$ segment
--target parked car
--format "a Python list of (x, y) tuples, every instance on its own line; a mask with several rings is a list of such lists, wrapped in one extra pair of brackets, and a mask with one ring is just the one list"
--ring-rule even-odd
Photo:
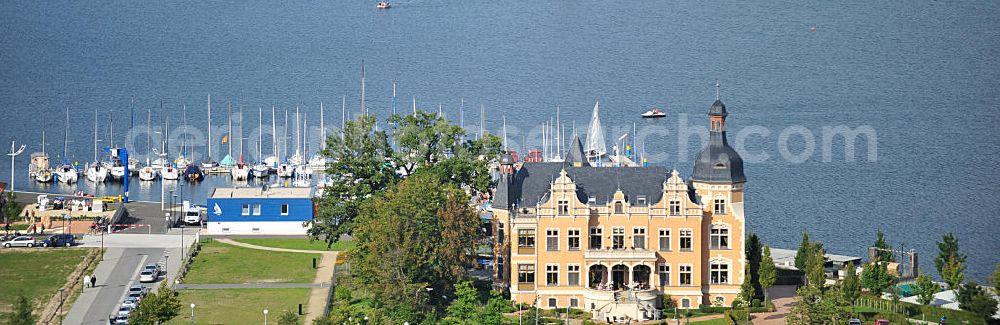
[(128, 325), (129, 323), (129, 318), (126, 314), (125, 316), (119, 316), (116, 318), (115, 325)]
[(11, 240), (3, 242), (2, 246), (6, 248), (15, 247), (33, 247), (37, 245), (36, 239), (30, 236), (19, 236)]
[(63, 246), (68, 247), (73, 246), (76, 244), (74, 236), (71, 234), (58, 234), (50, 236), (41, 242), (43, 247), (54, 247)]
[(133, 298), (126, 298), (122, 303), (121, 307), (128, 307), (132, 309), (134, 309), (138, 307), (138, 305), (139, 301)]
[(146, 269), (141, 272), (139, 277), (139, 281), (145, 283), (151, 282), (155, 282), (158, 278), (158, 274), (155, 273), (151, 270)]
[(143, 294), (138, 292), (129, 292), (127, 295), (126, 299), (133, 299), (137, 301), (141, 301), (143, 298)]
[(853, 318), (849, 320), (848, 324), (851, 325), (860, 325), (864, 324), (860, 320), (856, 318)]
[(149, 292), (149, 288), (142, 285), (132, 285), (131, 287), (130, 285), (128, 292), (129, 294), (136, 293), (141, 294), (139, 295), (144, 296)]
[(123, 317), (123, 316), (127, 318), (130, 313), (132, 312), (133, 308), (128, 306), (122, 305), (119, 309), (117, 313), (117, 315), (120, 317), (118, 318)]
[(889, 325), (890, 323), (890, 321), (886, 319), (877, 319), (874, 324), (877, 325)]
[(157, 264), (147, 264), (146, 266), (145, 264), (143, 271), (150, 271), (154, 273), (154, 275), (158, 276), (160, 274), (161, 270), (159, 265)]

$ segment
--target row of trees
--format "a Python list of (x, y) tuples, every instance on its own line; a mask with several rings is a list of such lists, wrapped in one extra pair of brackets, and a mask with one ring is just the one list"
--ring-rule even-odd
[[(349, 281), (339, 286), (330, 319), (323, 320), (335, 324), (365, 317), (372, 323), (408, 323), (432, 322), (445, 318), (455, 320), (480, 318), (498, 299), (473, 298), (474, 288), (463, 282), (466, 270), (473, 265), (475, 249), (482, 234), (478, 212), (469, 206), (470, 194), (488, 193), (492, 185), (487, 163), (500, 153), (501, 142), (497, 137), (487, 134), (477, 140), (466, 140), (463, 129), (432, 113), (418, 112), (412, 115), (389, 117), (395, 128), (375, 131), (375, 116), (362, 116), (346, 124), (342, 134), (329, 137), (322, 153), (333, 161), (326, 170), (333, 179), (317, 202), (318, 210), (310, 235), (331, 244), (345, 235), (352, 235), (358, 244), (348, 255), (351, 273)], [(485, 300), (490, 304), (478, 306)]]
[[(796, 324), (816, 324), (841, 321), (852, 312), (851, 308), (862, 294), (863, 289), (877, 298), (888, 292), (897, 303), (900, 294), (896, 288), (897, 278), (888, 268), (889, 263), (897, 261), (880, 230), (873, 245), (876, 249), (872, 260), (865, 264), (859, 278), (854, 264), (849, 264), (845, 270), (845, 278), (831, 287), (825, 285), (823, 249), (821, 243), (809, 241), (808, 233), (804, 233), (795, 261), (796, 267), (806, 273), (807, 285), (798, 290), (798, 295), (802, 298), (802, 302), (794, 307), (788, 322)], [(961, 309), (972, 312), (986, 319), (990, 319), (997, 311), (997, 303), (988, 292), (973, 281), (963, 282), (966, 256), (960, 252), (957, 238), (949, 232), (937, 244), (939, 252), (934, 261), (938, 273), (948, 287), (957, 291), (957, 296)], [(917, 278), (911, 287), (919, 303), (927, 305), (933, 302), (934, 294), (941, 292), (941, 287), (926, 273)], [(1000, 293), (1000, 263), (992, 277), (994, 288)]]

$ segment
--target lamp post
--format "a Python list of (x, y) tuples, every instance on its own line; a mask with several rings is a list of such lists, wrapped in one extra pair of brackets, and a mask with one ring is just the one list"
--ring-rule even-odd
[(12, 193), (14, 192), (15, 176), (15, 171), (14, 173), (15, 165), (15, 157), (20, 154), (24, 151), (26, 146), (22, 144), (16, 151), (15, 148), (15, 142), (16, 141), (12, 140), (10, 153), (7, 154), (11, 157), (11, 181), (10, 192)]
[(197, 306), (193, 303), (190, 304), (191, 312), (191, 324), (194, 325), (195, 313), (195, 306)]
[[(170, 204), (169, 209), (172, 214), (172, 216), (176, 218), (177, 215), (172, 212), (174, 212), (177, 196), (172, 189), (171, 191), (170, 189)], [(174, 223), (172, 222), (168, 222), (168, 224), (172, 225)]]
[(266, 309), (263, 310), (264, 320), (264, 325), (267, 325), (267, 320), (268, 310)]
[(169, 270), (169, 255), (164, 255), (165, 261), (164, 269), (165, 273), (165, 277), (164, 280), (166, 281), (170, 273)]
[(57, 311), (57, 314), (60, 315), (60, 324), (62, 324), (63, 318), (62, 311), (62, 307), (64, 303), (64, 292), (65, 288), (59, 288), (58, 290), (60, 294), (60, 300)]

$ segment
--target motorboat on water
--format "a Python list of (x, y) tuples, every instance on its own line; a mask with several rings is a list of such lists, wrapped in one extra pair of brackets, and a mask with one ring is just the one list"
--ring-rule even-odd
[(108, 178), (109, 172), (108, 168), (105, 167), (105, 165), (99, 162), (94, 162), (88, 167), (85, 173), (88, 180), (96, 183), (100, 183), (104, 182)]
[(57, 168), (55, 172), (57, 180), (60, 182), (68, 184), (74, 183), (78, 181), (78, 174), (76, 169), (72, 166), (68, 164), (63, 164)]
[(42, 169), (46, 169), (50, 168), (50, 164), (48, 155), (41, 152), (31, 154), (31, 161), (29, 165), (29, 178), (34, 178), (38, 171)]
[(191, 164), (186, 167), (183, 175), (186, 180), (190, 182), (196, 182), (200, 181), (204, 179), (204, 174), (200, 168), (197, 164)]
[(124, 179), (126, 166), (116, 157), (115, 157), (110, 168), (110, 174), (113, 180), (120, 181)]
[(234, 180), (243, 181), (248, 179), (250, 171), (250, 166), (242, 162), (238, 162), (230, 171), (231, 176)]
[(270, 167), (266, 164), (263, 162), (258, 162), (252, 166), (251, 171), (254, 176), (258, 178), (265, 178), (269, 176), (270, 172)]
[(160, 171), (160, 175), (163, 180), (176, 180), (180, 178), (180, 174), (177, 168), (172, 165), (168, 164), (168, 165), (162, 167)]
[(666, 116), (665, 112), (663, 112), (658, 108), (654, 108), (651, 110), (647, 111), (640, 115), (644, 118), (661, 118)]
[(141, 181), (154, 181), (157, 175), (157, 172), (155, 168), (151, 166), (145, 166), (141, 168), (140, 168), (138, 174), (139, 172), (138, 176)]
[(276, 169), (276, 173), (279, 177), (284, 178), (290, 178), (295, 175), (294, 174), (294, 167), (287, 163), (280, 163)]
[(379, 1), (377, 4), (377, 9), (387, 9), (391, 8), (391, 4), (387, 1)]
[(142, 167), (141, 163), (138, 159), (130, 158), (128, 162), (128, 169), (130, 174), (136, 175)]
[(51, 169), (50, 168), (46, 168), (44, 169), (40, 169), (36, 172), (35, 179), (37, 182), (42, 183), (49, 183), (53, 181), (53, 174)]

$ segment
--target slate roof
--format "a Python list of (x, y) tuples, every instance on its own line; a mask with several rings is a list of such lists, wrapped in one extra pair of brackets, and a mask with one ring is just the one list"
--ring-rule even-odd
[(723, 117), (728, 115), (726, 108), (724, 104), (721, 100), (717, 99), (712, 105), (710, 108), (709, 115), (712, 116), (723, 116)]
[(580, 163), (584, 166), (590, 166), (584, 153), (583, 146), (579, 136), (575, 135), (566, 157), (565, 161), (571, 165), (575, 163)]
[(577, 187), (577, 196), (580, 201), (586, 203), (591, 196), (595, 198), (596, 204), (606, 205), (620, 187), (628, 201), (635, 204), (637, 196), (644, 195), (647, 203), (659, 202), (663, 194), (663, 184), (670, 175), (670, 169), (662, 167), (573, 167), (568, 163), (548, 162), (544, 163), (526, 163), (514, 174), (509, 186), (501, 179), (493, 205), (498, 208), (507, 208), (511, 205), (523, 207), (534, 207), (549, 193), (550, 185), (559, 175), (561, 170), (565, 168), (569, 177), (573, 180)]
[(730, 147), (727, 141), (725, 131), (710, 131), (710, 138), (709, 143), (697, 156), (691, 179), (695, 181), (735, 183), (746, 182), (746, 177), (744, 172), (742, 159), (736, 151)]

